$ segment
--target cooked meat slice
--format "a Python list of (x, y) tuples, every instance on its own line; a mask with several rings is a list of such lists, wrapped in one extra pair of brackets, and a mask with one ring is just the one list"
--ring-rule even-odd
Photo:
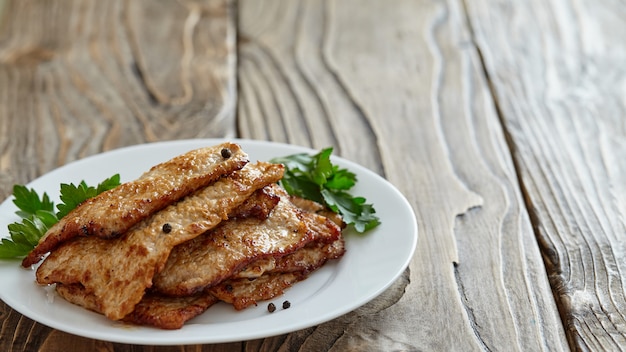
[(259, 260), (248, 265), (243, 269), (231, 277), (231, 279), (248, 278), (248, 279), (257, 278), (267, 273), (278, 273), (299, 272), (308, 273), (324, 265), (328, 260), (341, 258), (345, 252), (345, 244), (342, 236), (332, 243), (316, 242), (312, 242), (290, 254), (277, 258), (272, 257)]
[[(235, 143), (224, 143), (216, 146), (194, 150), (153, 167), (136, 180), (121, 185), (84, 202), (64, 217), (47, 231), (38, 244), (23, 260), (22, 265), (27, 267), (40, 261), (45, 254), (53, 250), (61, 243), (73, 237), (81, 235), (92, 235), (105, 238), (117, 237), (137, 223), (185, 196), (216, 181), (223, 176), (241, 168), (248, 162), (248, 155)], [(221, 152), (224, 148), (230, 150), (230, 156), (226, 159)]]
[(276, 261), (285, 257), (291, 256), (300, 251), (304, 249), (302, 248), (297, 250), (293, 253), (280, 258), (270, 257), (262, 258), (251, 263), (247, 265), (242, 269), (231, 276), (230, 279), (244, 279), (242, 278), (252, 279), (257, 278), (268, 272), (273, 271), (276, 267)]
[[(162, 269), (173, 247), (191, 239), (213, 228), (223, 220), (255, 191), (281, 178), (283, 173), (282, 165), (260, 162), (254, 164), (250, 164), (226, 177), (166, 208), (141, 222), (119, 238), (107, 240), (96, 236), (78, 237), (66, 242), (50, 254), (42, 263), (36, 273), (37, 282), (41, 284), (62, 283), (66, 284), (81, 283), (88, 291), (93, 293), (102, 313), (111, 319), (116, 320), (120, 319), (132, 311), (143, 295), (146, 288), (151, 286), (154, 275)], [(167, 231), (163, 228), (168, 223)]]
[(296, 196), (291, 196), (290, 198), (291, 202), (299, 208), (308, 212), (315, 213), (319, 212), (325, 209), (325, 207), (321, 204), (317, 202), (307, 199)]
[(314, 213), (300, 212), (300, 218), (305, 224), (307, 228), (313, 235), (312, 241), (317, 241), (325, 243), (331, 243), (338, 239), (342, 234), (341, 229), (337, 224), (327, 217)]
[(258, 301), (267, 300), (271, 299), (283, 294), (285, 290), (297, 282), (306, 278), (306, 275), (302, 273), (278, 273), (276, 274), (267, 274), (253, 280), (245, 279), (240, 279), (228, 280), (208, 289), (209, 292), (220, 300), (232, 304), (236, 310), (242, 310), (252, 305), (256, 305)]
[(326, 243), (318, 242), (312, 243), (301, 249), (289, 255), (276, 259), (273, 267), (266, 272), (270, 273), (277, 273), (300, 272), (308, 273), (322, 266), (329, 260), (342, 258), (345, 252), (345, 243), (342, 236), (332, 243)]
[(273, 252), (286, 251), (290, 252), (302, 246), (309, 241), (312, 237), (300, 219), (298, 209), (285, 199), (285, 192), (276, 185), (272, 185), (272, 192), (279, 194), (281, 199), (267, 219), (248, 218), (226, 221), (217, 228), (181, 245), (173, 249), (163, 270), (154, 279), (154, 290), (169, 295), (187, 296), (202, 291), (205, 287), (215, 284), (225, 279), (245, 265), (263, 255), (268, 255)]
[(78, 283), (79, 284), (71, 284), (65, 285), (61, 284), (57, 284), (55, 288), (58, 294), (62, 297), (69, 302), (83, 307), (89, 310), (97, 312), (101, 311), (95, 298), (95, 297), (86, 290), (85, 287)]
[(301, 211), (290, 202), (287, 193), (277, 185), (272, 185), (274, 193), (280, 195), (281, 199), (267, 219), (261, 220), (254, 218), (231, 220), (225, 222), (215, 229), (174, 248), (163, 270), (154, 279), (154, 289), (166, 295), (183, 296), (194, 294), (220, 282), (250, 263), (265, 257), (286, 255), (302, 247), (313, 240), (319, 240), (329, 243), (334, 241), (341, 235), (339, 227), (326, 218)]
[(254, 217), (262, 220), (268, 217), (270, 213), (278, 203), (281, 197), (273, 192), (273, 186), (270, 185), (258, 190), (231, 214), (229, 214), (229, 219), (234, 218), (247, 218)]
[(342, 216), (328, 209), (325, 209), (316, 213), (329, 219), (342, 229), (344, 229), (347, 225), (344, 221)]
[(291, 200), (297, 207), (310, 213), (313, 213), (324, 216), (328, 218), (343, 229), (346, 225), (342, 217), (338, 214), (329, 209), (323, 205), (311, 200), (310, 200), (296, 196), (291, 196)]
[(149, 325), (163, 329), (180, 329), (189, 320), (201, 314), (219, 300), (209, 293), (202, 293), (197, 295), (184, 297), (170, 297), (151, 293), (147, 293), (135, 307), (134, 311), (123, 318), (123, 321), (140, 325)]
[(255, 277), (254, 275), (244, 276), (252, 272), (240, 273), (206, 290), (220, 300), (233, 304), (236, 310), (241, 310), (262, 300), (268, 300), (280, 295), (295, 283), (308, 277), (308, 274), (321, 267), (330, 259), (339, 259), (345, 252), (344, 241), (341, 237), (331, 243), (325, 243), (321, 240), (309, 244), (305, 247), (301, 248), (290, 254), (279, 258), (273, 258), (269, 260), (263, 259), (250, 265), (261, 271), (267, 269), (262, 275)]
[[(180, 329), (189, 320), (201, 314), (219, 300), (208, 293), (185, 297), (169, 297), (148, 293), (142, 299), (135, 307), (135, 310), (123, 318), (123, 321), (139, 325), (149, 325), (163, 329)], [(101, 311), (98, 306), (94, 295), (87, 293), (86, 289), (80, 284), (71, 284), (69, 285), (57, 284), (56, 289), (60, 296), (72, 303), (97, 312)]]

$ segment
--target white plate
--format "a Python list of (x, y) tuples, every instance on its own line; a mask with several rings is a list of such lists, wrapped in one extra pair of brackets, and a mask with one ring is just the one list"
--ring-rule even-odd
[[(368, 203), (373, 203), (383, 224), (362, 236), (350, 231), (345, 232), (347, 252), (341, 260), (328, 263), (305, 280), (290, 288), (284, 295), (273, 300), (278, 308), (274, 313), (268, 313), (266, 302), (239, 312), (223, 303), (215, 305), (203, 314), (191, 320), (180, 330), (169, 331), (148, 327), (131, 326), (108, 320), (102, 316), (66, 302), (53, 291), (36, 285), (33, 270), (23, 269), (17, 261), (0, 260), (0, 298), (15, 310), (32, 319), (53, 328), (84, 337), (123, 343), (157, 345), (201, 344), (240, 341), (283, 334), (323, 323), (355, 309), (379, 295), (395, 281), (407, 266), (414, 252), (417, 240), (417, 226), (413, 210), (403, 195), (391, 184), (376, 174), (356, 164), (334, 156), (333, 162), (356, 173), (359, 180), (352, 193), (368, 198)], [(95, 184), (116, 173), (121, 173), (123, 183), (138, 177), (152, 165), (193, 149), (224, 142), (216, 139), (198, 139), (146, 144), (115, 150), (90, 157), (65, 165), (31, 182), (28, 186), (41, 193), (45, 191), (58, 204), (59, 183), (77, 183), (84, 179), (89, 184)], [(248, 140), (233, 140), (242, 145), (252, 161), (269, 159), (301, 152), (317, 153), (311, 149), (290, 145)], [(20, 220), (15, 214), (16, 208), (10, 197), (0, 205), (0, 237), (8, 237), (7, 224)], [(292, 302), (289, 309), (281, 309), (284, 299)]]

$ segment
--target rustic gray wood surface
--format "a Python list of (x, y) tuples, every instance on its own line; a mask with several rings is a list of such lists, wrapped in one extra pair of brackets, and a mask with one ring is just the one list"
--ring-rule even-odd
[(9, 196), (14, 183), (23, 184), (63, 164), (107, 150), (146, 142), (187, 138), (236, 137), (284, 142), (317, 148), (334, 146), (337, 154), (361, 164), (390, 180), (407, 198), (416, 212), (419, 229), (418, 247), (408, 269), (386, 292), (361, 308), (327, 323), (281, 336), (217, 345), (156, 347), (126, 345), (78, 337), (37, 324), (0, 302), (0, 350), (80, 351), (87, 350), (120, 351), (276, 351), (390, 351), (494, 350), (499, 351), (619, 350), (626, 347), (625, 255), (626, 175), (626, 73), (625, 5), (616, 1), (427, 1), (323, 0), (97, 1), (18, 1), (0, 0), (0, 201)]
[[(626, 261), (626, 227), (624, 222), (626, 191), (626, 41), (625, 4), (608, 1), (530, 1), (520, 2), (478, 1), (467, 2), (476, 44), (482, 54), (485, 71), (493, 87), (493, 98), (497, 103), (521, 180), (520, 185), (529, 205), (529, 210), (548, 270), (570, 344), (580, 350), (620, 350), (626, 348), (626, 301), (625, 297)], [(533, 25), (527, 25), (532, 17)]]

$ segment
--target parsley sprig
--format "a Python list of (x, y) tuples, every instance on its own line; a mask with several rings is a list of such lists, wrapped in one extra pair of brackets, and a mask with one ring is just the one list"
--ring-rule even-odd
[(120, 184), (120, 175), (117, 174), (99, 183), (97, 187), (88, 186), (83, 180), (78, 185), (71, 184), (60, 184), (60, 195), (61, 203), (56, 206), (56, 213), (54, 204), (45, 192), (41, 196), (34, 190), (22, 185), (15, 185), (13, 189), (14, 203), (18, 208), (16, 213), (22, 221), (9, 224), (8, 228), (11, 238), (3, 238), (0, 242), (0, 259), (8, 259), (25, 257), (37, 244), (39, 240), (46, 232), (52, 226), (82, 202), (103, 192), (114, 188)]
[(329, 147), (314, 155), (304, 153), (291, 155), (272, 159), (271, 162), (284, 164), (285, 168), (285, 173), (280, 183), (289, 194), (315, 201), (328, 207), (333, 211), (341, 215), (346, 223), (353, 226), (357, 232), (362, 233), (372, 229), (380, 224), (380, 220), (375, 214), (375, 210), (372, 204), (367, 204), (365, 198), (352, 196), (348, 191), (357, 183), (357, 176), (352, 172), (333, 164), (330, 159), (333, 149)]

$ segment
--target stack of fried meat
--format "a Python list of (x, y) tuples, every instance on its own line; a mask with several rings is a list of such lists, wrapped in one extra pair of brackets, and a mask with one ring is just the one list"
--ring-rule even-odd
[(137, 179), (123, 184), (84, 202), (50, 228), (32, 252), (23, 260), (22, 265), (28, 267), (43, 260), (35, 272), (38, 284), (56, 286), (56, 291), (66, 300), (102, 314), (111, 319), (168, 329), (179, 329), (188, 320), (202, 313), (218, 301), (229, 303), (239, 310), (277, 296), (331, 259), (341, 258), (345, 251), (341, 232), (343, 225), (341, 219), (314, 202), (290, 196), (276, 183), (283, 177), (283, 165), (264, 162), (250, 163), (247, 154), (236, 143), (223, 143), (219, 145), (194, 150), (153, 167)]

